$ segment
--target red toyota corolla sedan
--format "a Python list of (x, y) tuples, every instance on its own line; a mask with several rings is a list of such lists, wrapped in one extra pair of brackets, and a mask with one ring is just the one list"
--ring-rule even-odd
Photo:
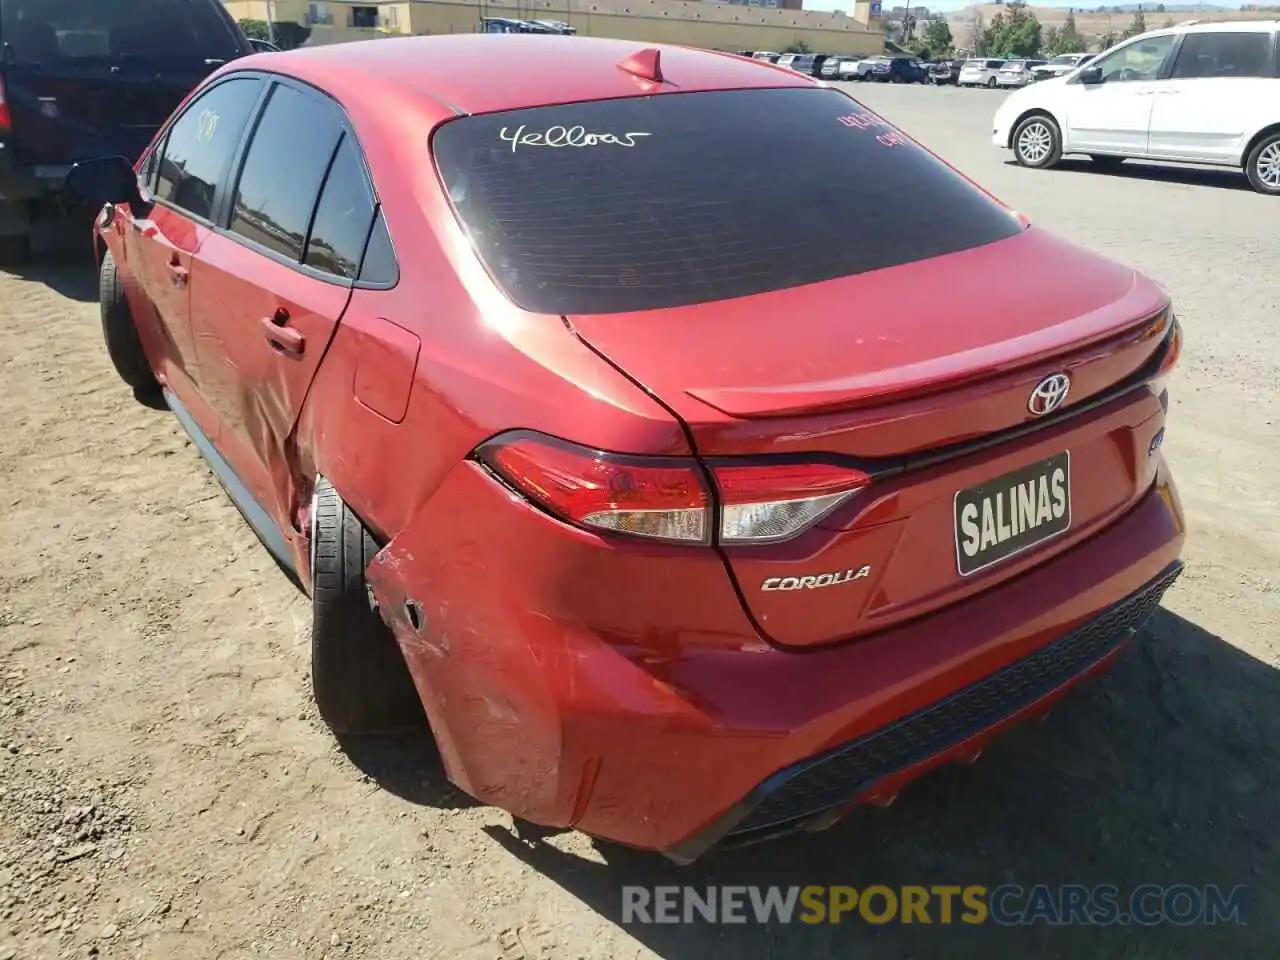
[[(1040, 230), (842, 92), (790, 71), (726, 54), (582, 38), (456, 36), (369, 42), (248, 58), (226, 65), (189, 97), (136, 165), (108, 159), (75, 168), (72, 186), (104, 207), (97, 226), (104, 332), (115, 367), (139, 395), (170, 407), (264, 543), (314, 598), (313, 679), (320, 712), (337, 732), (370, 730), (427, 715), (451, 779), (471, 794), (536, 824), (571, 828), (687, 861), (715, 846), (831, 824), (859, 802), (888, 803), (908, 779), (943, 761), (974, 758), (993, 732), (1045, 709), (1072, 682), (1103, 667), (1146, 620), (1179, 572), (1184, 519), (1160, 447), (1180, 333), (1167, 296), (1153, 281)], [(473, 68), (495, 54), (506, 68), (497, 76)], [(866, 242), (847, 243), (849, 223), (863, 224)]]

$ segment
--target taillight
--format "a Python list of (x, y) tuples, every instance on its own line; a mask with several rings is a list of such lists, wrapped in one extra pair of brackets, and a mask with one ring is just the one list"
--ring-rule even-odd
[(11, 114), (9, 105), (7, 99), (7, 93), (3, 78), (0, 76), (0, 133), (6, 133), (10, 131), (11, 127)]
[[(518, 493), (556, 517), (581, 526), (637, 537), (694, 544), (710, 544), (715, 504), (704, 483), (702, 467), (690, 458), (640, 457), (603, 452), (524, 430), (496, 438), (477, 449), (476, 458)], [(710, 466), (720, 497), (719, 541), (726, 544), (759, 544), (788, 539), (811, 527), (868, 484), (870, 478), (855, 469), (823, 464), (790, 463), (741, 465), (719, 461)]]
[(721, 496), (720, 540), (725, 543), (762, 543), (786, 539), (796, 535), (833, 511), (870, 481), (865, 474), (849, 468), (819, 464), (780, 464), (735, 466), (719, 464), (712, 468)]
[(1166, 337), (1159, 365), (1151, 380), (1151, 388), (1157, 395), (1166, 413), (1169, 407), (1169, 399), (1167, 385), (1168, 378), (1179, 360), (1182, 348), (1182, 328), (1174, 313), (1170, 309), (1155, 320), (1149, 329), (1155, 334), (1162, 334)]
[(517, 433), (488, 442), (477, 451), (478, 458), (520, 493), (549, 512), (571, 522), (593, 528), (654, 539), (699, 543), (709, 542), (710, 500), (696, 462), (684, 459), (632, 457), (607, 453), (527, 433)]

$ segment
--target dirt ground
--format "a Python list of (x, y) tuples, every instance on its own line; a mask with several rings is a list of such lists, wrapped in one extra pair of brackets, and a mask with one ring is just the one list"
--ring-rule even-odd
[[(534, 846), (515, 840), (507, 814), (473, 805), (445, 783), (426, 743), (414, 737), (336, 743), (308, 702), (308, 604), (276, 569), (168, 415), (138, 406), (109, 370), (99, 332), (91, 271), (61, 259), (0, 276), (0, 544), (0, 807), (0, 958), (358, 958), (492, 960), (749, 957), (1129, 957), (1276, 956), (1280, 939), (1280, 765), (1280, 442), (1280, 357), (1275, 326), (1280, 310), (1280, 205), (1209, 177), (1141, 173), (1107, 179), (1080, 169), (1042, 173), (1006, 168), (981, 135), (995, 101), (977, 93), (894, 88), (867, 95), (909, 130), (934, 131), (946, 155), (1042, 222), (1149, 270), (1171, 287), (1187, 328), (1187, 353), (1177, 382), (1167, 449), (1189, 514), (1188, 570), (1149, 629), (1110, 675), (1075, 694), (1046, 723), (1013, 731), (971, 768), (949, 768), (913, 786), (891, 809), (860, 811), (832, 831), (710, 857), (684, 870), (655, 857), (619, 856), (571, 833)], [(890, 926), (623, 926), (621, 884), (1001, 884), (1245, 884), (1244, 925), (1100, 929)]]

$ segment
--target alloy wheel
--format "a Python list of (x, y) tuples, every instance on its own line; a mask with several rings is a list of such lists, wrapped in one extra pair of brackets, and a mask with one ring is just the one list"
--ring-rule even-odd
[(1017, 148), (1020, 158), (1027, 164), (1033, 166), (1043, 162), (1052, 150), (1053, 134), (1045, 123), (1041, 121), (1034, 121), (1023, 128), (1018, 137)]
[(1270, 189), (1280, 190), (1280, 140), (1270, 144), (1258, 155), (1255, 166), (1258, 178)]

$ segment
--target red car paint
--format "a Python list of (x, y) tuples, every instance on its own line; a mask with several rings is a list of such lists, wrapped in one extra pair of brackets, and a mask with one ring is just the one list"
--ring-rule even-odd
[[(740, 298), (635, 313), (551, 316), (523, 311), (497, 287), (460, 226), (426, 151), (434, 129), (458, 116), (552, 104), (718, 90), (805, 88), (816, 82), (760, 62), (675, 47), (642, 56), (636, 44), (575, 38), (458, 36), (345, 45), (237, 60), (209, 80), (248, 70), (292, 77), (334, 96), (357, 133), (401, 265), (393, 289), (336, 288), (255, 252), (225, 231), (159, 206), (139, 222), (123, 208), (101, 236), (116, 258), (152, 366), (271, 519), (303, 584), (309, 586), (307, 502), (315, 476), (324, 475), (386, 545), (367, 572), (381, 609), (404, 651), (452, 780), (476, 797), (538, 823), (573, 827), (627, 844), (694, 857), (732, 827), (730, 811), (778, 771), (929, 709), (1090, 623), (1176, 565), (1185, 532), (1177, 496), (1158, 449), (1164, 421), (1163, 379), (1177, 358), (1178, 332), (1165, 295), (1151, 280), (1030, 227), (1002, 241), (932, 259)], [(516, 429), (566, 441), (567, 463), (583, 448), (643, 458), (638, 468), (669, 467), (687, 480), (661, 493), (705, 505), (710, 525), (736, 482), (766, 485), (782, 454), (820, 467), (797, 482), (833, 484), (852, 495), (793, 538), (770, 544), (669, 543), (567, 523), (500, 478), (484, 444)], [(952, 524), (956, 493), (1066, 449), (1072, 453), (1071, 527), (1060, 535), (968, 576), (960, 575)], [(1077, 678), (1111, 661), (1111, 647), (1027, 701), (896, 767), (799, 823), (826, 823), (859, 800), (888, 801), (909, 778), (948, 758), (972, 756), (993, 732), (1046, 706)], [(1064, 415), (1036, 424), (1027, 396), (1048, 374), (1072, 378)], [(498, 45), (527, 85), (471, 68)], [(860, 304), (856, 332), (832, 307)]]

